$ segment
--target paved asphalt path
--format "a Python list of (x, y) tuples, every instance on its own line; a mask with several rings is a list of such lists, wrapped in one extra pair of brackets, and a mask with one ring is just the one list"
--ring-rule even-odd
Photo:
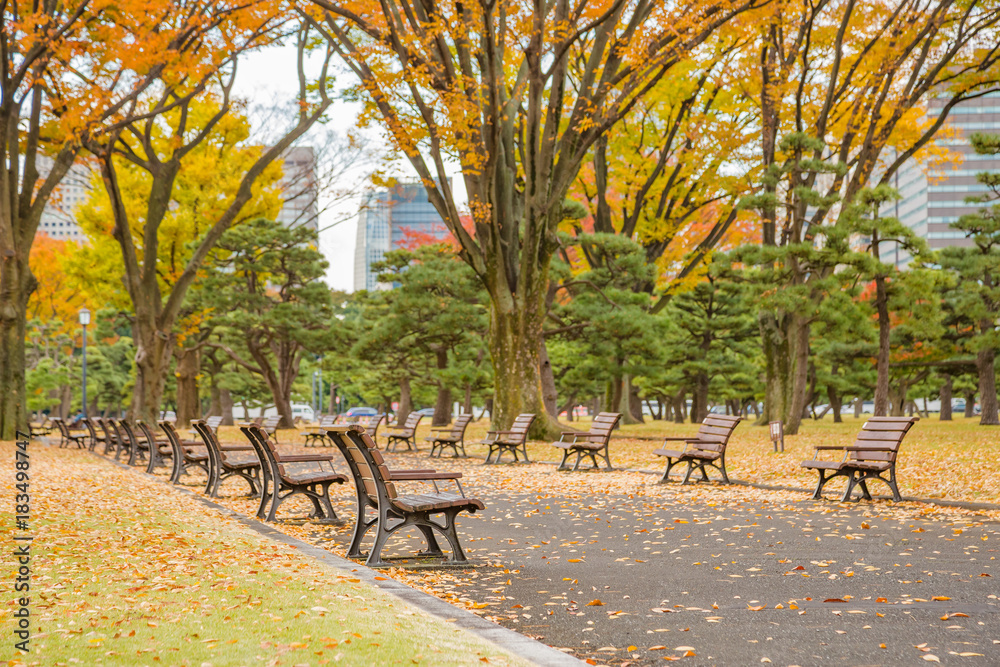
[[(493, 564), (455, 573), (455, 593), (489, 605), (485, 613), (506, 626), (601, 664), (661, 665), (664, 659), (681, 659), (685, 664), (886, 665), (952, 664), (1000, 666), (1000, 524), (971, 517), (958, 521), (894, 510), (887, 504), (846, 507), (828, 502), (733, 502), (710, 506), (705, 502), (597, 495), (574, 499), (532, 495), (496, 494), (484, 515), (459, 518), (465, 547), (474, 561)], [(327, 534), (336, 542), (346, 542), (348, 530)], [(394, 551), (403, 555), (411, 546), (397, 541)]]

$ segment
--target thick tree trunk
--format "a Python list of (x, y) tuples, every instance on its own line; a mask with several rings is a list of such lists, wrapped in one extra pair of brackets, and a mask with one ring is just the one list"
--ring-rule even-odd
[(889, 408), (889, 367), (890, 345), (890, 327), (885, 280), (884, 276), (879, 275), (875, 277), (876, 289), (876, 308), (878, 316), (879, 336), (877, 358), (877, 375), (874, 402), (874, 416), (887, 416)]
[(709, 379), (707, 373), (700, 373), (696, 374), (693, 388), (690, 418), (691, 423), (701, 423), (708, 416), (708, 407)]
[[(908, 384), (901, 382), (895, 388), (891, 387), (888, 396), (890, 404), (890, 409), (888, 414), (895, 417), (903, 417), (908, 389)], [(887, 416), (876, 414), (873, 416)]]
[(638, 395), (638, 389), (633, 385), (631, 376), (627, 374), (623, 376), (623, 397), (625, 401), (625, 408), (623, 411), (623, 423), (630, 424), (635, 424), (644, 423), (641, 400)]
[[(28, 422), (26, 406), (25, 357), (26, 312), (28, 300), (37, 283), (27, 266), (27, 256), (22, 258), (19, 253), (11, 257), (0, 254), (0, 440), (15, 440), (15, 431), (28, 432)], [(7, 250), (7, 244), (2, 242), (2, 249)]]
[[(451, 389), (441, 381), (439, 381), (438, 389), (432, 422), (432, 426), (447, 426), (451, 421), (452, 406), (451, 403)], [(436, 363), (438, 371), (447, 369), (448, 361), (448, 355), (446, 349), (436, 351)]]
[(396, 424), (403, 424), (412, 411), (412, 404), (410, 380), (409, 377), (403, 377), (400, 381), (400, 397), (398, 403), (398, 408), (396, 412)]
[(941, 405), (939, 417), (940, 421), (953, 421), (952, 407), (953, 393), (953, 377), (946, 374), (944, 383), (941, 388), (940, 393), (940, 403)]
[(187, 427), (192, 420), (200, 419), (200, 401), (198, 379), (200, 368), (200, 353), (198, 349), (188, 349), (180, 348), (178, 352), (176, 369), (177, 387), (177, 427)]
[(783, 421), (785, 435), (797, 435), (805, 407), (808, 373), (809, 344), (810, 326), (795, 313), (765, 312), (760, 315), (759, 320), (765, 367), (765, 404), (762, 422)]
[(976, 394), (975, 391), (964, 391), (965, 403), (964, 418), (970, 418), (974, 417), (974, 406)]
[[(985, 346), (977, 352), (978, 385), (981, 408), (981, 414), (980, 425), (1000, 425), (1000, 419), (998, 419), (998, 408), (995, 369), (996, 350), (992, 347)], [(993, 328), (992, 322), (981, 323), (981, 328), (985, 333)]]
[(137, 313), (133, 328), (134, 342), (136, 346), (135, 360), (136, 366), (136, 375), (132, 403), (129, 412), (132, 419), (141, 419), (150, 424), (158, 421), (166, 378), (173, 350), (173, 336), (160, 331), (157, 327), (142, 321), (146, 319)]
[[(827, 387), (829, 405), (833, 413), (833, 421), (836, 423), (842, 423), (841, 411), (843, 406), (842, 401), (842, 397), (839, 391), (835, 387), (832, 381)], [(835, 363), (831, 369), (831, 375), (836, 377), (838, 372), (838, 367)]]
[(860, 419), (862, 415), (863, 409), (863, 398), (857, 397), (854, 401), (854, 415), (855, 419)]
[[(500, 305), (495, 298), (491, 300), (491, 313), (489, 329), (489, 345), (494, 371), (494, 402), (491, 419), (494, 430), (508, 429), (518, 414), (533, 413), (537, 415), (529, 436), (535, 439), (556, 439), (560, 429), (557, 420), (549, 415), (543, 400), (540, 359), (542, 337), (543, 299), (524, 294), (525, 302), (516, 307), (513, 299)], [(527, 291), (530, 285), (523, 285)]]
[(685, 393), (682, 389), (673, 399), (674, 411), (674, 422), (680, 424), (686, 420), (686, 397)]

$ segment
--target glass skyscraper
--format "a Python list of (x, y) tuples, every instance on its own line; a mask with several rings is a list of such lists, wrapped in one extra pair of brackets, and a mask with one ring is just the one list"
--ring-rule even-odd
[(390, 285), (377, 282), (377, 274), (371, 270), (372, 264), (382, 260), (386, 252), (392, 249), (410, 247), (446, 238), (449, 233), (445, 224), (429, 200), (425, 186), (419, 182), (400, 182), (389, 188), (370, 192), (366, 194), (359, 216), (355, 252), (354, 290), (366, 290), (391, 289)]

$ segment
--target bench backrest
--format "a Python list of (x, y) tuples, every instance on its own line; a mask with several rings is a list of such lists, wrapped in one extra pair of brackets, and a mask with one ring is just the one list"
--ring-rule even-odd
[(336, 431), (341, 432), (353, 447), (348, 446), (348, 452), (357, 465), (364, 489), (366, 494), (375, 499), (383, 497), (379, 494), (379, 488), (383, 489), (386, 500), (391, 501), (398, 497), (397, 491), (394, 485), (390, 480), (391, 475), (381, 453), (367, 432), (352, 426), (348, 426)]
[(94, 418), (94, 422), (101, 428), (105, 435), (105, 442), (109, 444), (115, 444), (114, 436), (111, 431), (107, 423), (108, 420), (98, 417), (99, 418)]
[(464, 434), (472, 418), (472, 415), (466, 414), (461, 414), (454, 421), (451, 428), (450, 437), (461, 440), (464, 436)]
[(265, 418), (260, 427), (266, 431), (271, 431), (275, 430), (280, 422), (281, 418), (280, 416), (276, 417), (271, 417)]
[(341, 452), (351, 472), (359, 498), (362, 502), (366, 502), (369, 506), (377, 507), (378, 497), (375, 487), (374, 479), (371, 475), (367, 461), (355, 442), (348, 436), (347, 431), (355, 427), (341, 425), (332, 427), (328, 430), (327, 434)]
[(204, 420), (210, 429), (216, 432), (221, 425), (224, 418), (220, 415), (216, 416), (210, 416)]
[(337, 419), (337, 415), (325, 415), (321, 417), (318, 428), (322, 429), (331, 427), (335, 425)]
[(415, 431), (421, 420), (423, 419), (424, 415), (418, 412), (411, 412), (408, 416), (401, 430), (410, 431)]
[(91, 439), (91, 443), (96, 443), (98, 440), (98, 436), (96, 430), (94, 426), (94, 419), (87, 418), (82, 420), (85, 426), (89, 433)]
[(286, 472), (281, 462), (281, 458), (274, 443), (270, 439), (264, 427), (251, 424), (246, 425), (241, 425), (241, 429), (255, 447), (259, 459), (262, 463), (266, 460), (272, 475), (276, 475), (280, 479), (286, 478)]
[(622, 413), (600, 412), (595, 417), (587, 434), (587, 439), (591, 442), (599, 444), (606, 444), (609, 440), (612, 433), (622, 416)]
[(155, 436), (147, 424), (146, 424), (141, 420), (136, 420), (135, 424), (136, 426), (146, 439), (147, 443), (151, 450), (158, 445), (155, 440)]
[(175, 455), (182, 455), (182, 445), (180, 436), (173, 421), (161, 420), (158, 423), (161, 429), (164, 433)]
[(696, 436), (698, 449), (704, 451), (724, 452), (731, 436), (737, 425), (742, 421), (742, 417), (738, 416), (721, 415), (709, 414), (702, 423)]
[(126, 447), (131, 445), (131, 441), (127, 442), (123, 436), (120, 428), (115, 424), (115, 420), (108, 418), (104, 420), (105, 424), (109, 431), (113, 436), (114, 442), (120, 447)]
[(124, 420), (119, 420), (119, 427), (121, 431), (127, 439), (130, 447), (137, 448), (138, 446), (138, 441), (135, 435), (135, 433), (128, 421), (123, 419)]
[(59, 430), (62, 435), (68, 437), (69, 435), (69, 430), (66, 424), (62, 418), (57, 417), (52, 419), (52, 422), (56, 424)]
[(852, 451), (849, 459), (863, 461), (895, 462), (901, 443), (912, 426), (920, 418), (916, 417), (871, 417), (865, 423), (854, 444), (855, 448), (868, 446), (891, 449), (888, 451), (876, 451), (870, 450)]
[(356, 424), (363, 427), (371, 436), (374, 442), (377, 435), (377, 432), (380, 426), (388, 421), (388, 413), (382, 413), (372, 416), (360, 417)]
[(190, 423), (205, 445), (208, 452), (211, 466), (217, 471), (219, 471), (224, 460), (221, 449), (213, 431), (205, 420), (194, 420)]
[(534, 413), (522, 413), (517, 416), (511, 426), (508, 434), (504, 434), (503, 441), (522, 443), (526, 440), (528, 432), (532, 424), (536, 417)]

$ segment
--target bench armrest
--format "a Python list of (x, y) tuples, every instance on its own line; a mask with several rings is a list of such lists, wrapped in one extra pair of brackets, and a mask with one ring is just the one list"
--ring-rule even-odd
[(818, 451), (829, 450), (833, 450), (842, 451), (848, 449), (847, 447), (843, 446), (814, 446), (814, 449)]
[(667, 441), (687, 441), (692, 439), (688, 437), (666, 437), (662, 439), (666, 442)]
[(331, 461), (334, 459), (331, 455), (312, 454), (301, 454), (297, 455), (282, 455), (278, 463), (318, 462)]
[(238, 445), (235, 444), (231, 445), (220, 445), (219, 449), (222, 451), (254, 451), (253, 447), (249, 445)]
[(878, 446), (851, 446), (847, 447), (843, 447), (844, 450), (849, 451), (870, 451), (893, 452), (898, 451), (895, 449), (890, 447)]
[(391, 471), (389, 481), (431, 481), (457, 479), (462, 478), (462, 473), (458, 472), (436, 472), (414, 471)]

